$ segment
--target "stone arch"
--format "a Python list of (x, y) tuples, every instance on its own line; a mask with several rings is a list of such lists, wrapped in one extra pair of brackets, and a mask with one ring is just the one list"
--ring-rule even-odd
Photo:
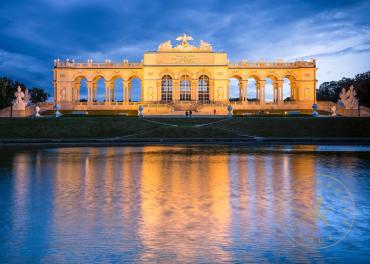
[(242, 91), (242, 78), (240, 75), (234, 74), (229, 76), (228, 93), (228, 100), (231, 101), (239, 101), (244, 100), (241, 98), (245, 97), (245, 96)]
[(141, 102), (143, 99), (143, 87), (142, 83), (143, 81), (143, 77), (141, 74), (134, 72), (135, 73), (130, 73), (127, 78), (127, 82), (126, 82), (128, 86), (126, 90), (127, 94), (127, 97), (130, 102), (135, 101)]
[(182, 69), (184, 70), (179, 70), (181, 71), (177, 72), (177, 79), (181, 79), (182, 76), (189, 76), (192, 80), (194, 77), (194, 73), (191, 71), (186, 69)]
[(267, 102), (277, 102), (278, 88), (277, 84), (279, 79), (274, 73), (267, 73), (264, 78), (265, 82), (264, 93), (263, 92), (264, 97), (263, 100)]
[(88, 100), (87, 81), (89, 80), (85, 74), (78, 74), (73, 77), (72, 92), (72, 101), (77, 102), (82, 101), (80, 100), (86, 101)]
[(172, 79), (176, 78), (175, 77), (175, 73), (171, 70), (167, 68), (163, 69), (162, 71), (160, 71), (158, 75), (159, 79), (160, 79), (164, 78), (162, 77), (166, 75), (171, 76)]
[(191, 99), (191, 79), (192, 79), (191, 75), (187, 74), (187, 72), (186, 71), (182, 71), (183, 74), (179, 76), (179, 87), (180, 97), (180, 101), (190, 101)]
[(123, 75), (119, 73), (115, 73), (110, 76), (109, 83), (110, 88), (108, 92), (109, 94), (110, 92), (110, 97), (109, 97), (111, 101), (123, 101), (124, 99), (124, 87), (123, 83), (124, 81), (124, 77)]
[(257, 74), (248, 74), (246, 77), (246, 79), (256, 79), (254, 80), (259, 81), (263, 79), (263, 77), (262, 77)]
[(106, 78), (101, 74), (96, 74), (98, 75), (94, 75), (92, 79), (93, 82), (95, 82), (99, 80), (100, 79), (106, 80)]
[(99, 74), (94, 75), (92, 79), (93, 86), (92, 93), (92, 100), (95, 102), (101, 102), (106, 100), (106, 84), (105, 86), (106, 77), (102, 74), (99, 73)]
[(86, 78), (84, 79), (89, 80), (91, 79), (89, 75), (89, 74), (82, 72), (77, 72), (76, 75), (75, 73), (71, 79), (74, 81), (79, 78)]
[(248, 101), (257, 101), (261, 98), (259, 98), (258, 83), (263, 78), (256, 74), (249, 74), (246, 79), (248, 82), (247, 92), (246, 96)]
[(297, 81), (296, 76), (293, 75), (289, 73), (290, 74), (286, 74), (283, 78), (283, 100), (286, 101), (293, 101), (297, 100), (298, 96), (298, 92)]
[(233, 72), (229, 74), (228, 77), (229, 79), (233, 78), (237, 79), (241, 81), (243, 78), (244, 77), (241, 73), (237, 72)]
[(131, 81), (133, 79), (140, 79), (141, 81), (143, 80), (143, 76), (141, 74), (137, 73), (130, 73), (127, 77), (127, 79), (126, 77), (127, 81)]
[(198, 100), (202, 102), (209, 102), (210, 100), (210, 79), (208, 75), (204, 74), (203, 74), (198, 77)]
[(280, 78), (276, 75), (272, 73), (267, 74), (265, 75), (264, 79), (268, 78), (271, 79), (275, 84), (279, 79)]
[(213, 76), (213, 74), (208, 70), (204, 68), (202, 69), (196, 73), (195, 78), (199, 80), (200, 76), (205, 75), (211, 80)]
[(294, 81), (298, 80), (298, 77), (296, 73), (292, 71), (289, 71), (285, 72), (282, 76), (283, 78), (287, 78), (288, 75), (289, 77), (290, 78), (296, 80)]
[(166, 102), (170, 102), (172, 101), (173, 85), (173, 78), (171, 75), (167, 74), (166, 74), (162, 76), (161, 81), (161, 101)]
[(113, 74), (109, 77), (110, 78), (106, 80), (113, 82), (117, 79), (125, 79), (123, 75), (121, 74)]

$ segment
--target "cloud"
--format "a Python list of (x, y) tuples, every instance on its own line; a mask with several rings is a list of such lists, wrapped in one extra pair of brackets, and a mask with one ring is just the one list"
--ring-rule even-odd
[(229, 55), (231, 61), (246, 58), (251, 61), (260, 59), (273, 60), (280, 58), (288, 60), (316, 57), (320, 68), (318, 72), (319, 82), (336, 79), (369, 70), (370, 29), (369, 24), (369, 1), (303, 1), (291, 0), (278, 3), (266, 0), (254, 1), (227, 1), (215, 0), (195, 1), (191, 0), (179, 1), (108, 0), (104, 1), (92, 0), (67, 0), (63, 1), (51, 0), (13, 0), (0, 3), (0, 75), (10, 75), (16, 79), (20, 79), (29, 85), (42, 86), (50, 91), (52, 86), (52, 62), (54, 58), (64, 59), (68, 58), (83, 61), (91, 58), (98, 62), (108, 58), (118, 62), (126, 58), (132, 61), (141, 61), (144, 51), (156, 49), (159, 43), (169, 39), (173, 40), (178, 35), (184, 32), (191, 34), (197, 41), (201, 39), (212, 43), (216, 50), (225, 50)]
[[(25, 83), (31, 83), (35, 86), (44, 85), (43, 87), (53, 86), (49, 81), (52, 76), (51, 69), (42, 61), (34, 57), (15, 53), (11, 53), (4, 50), (0, 49), (0, 68), (3, 75), (11, 77), (13, 79), (18, 80)], [(51, 76), (45, 78), (46, 73)]]

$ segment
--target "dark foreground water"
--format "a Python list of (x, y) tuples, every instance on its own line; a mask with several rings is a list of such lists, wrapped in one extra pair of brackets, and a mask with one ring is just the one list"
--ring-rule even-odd
[(211, 263), (226, 262), (269, 263), (370, 263), (370, 148), (295, 146), (243, 148), (213, 147), (195, 147), (146, 147), (15, 149), (0, 149), (0, 263), (103, 263), (118, 262)]

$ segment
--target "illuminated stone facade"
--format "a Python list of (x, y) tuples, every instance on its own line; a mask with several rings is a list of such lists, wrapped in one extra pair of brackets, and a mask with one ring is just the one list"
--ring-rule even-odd
[[(80, 63), (68, 60), (64, 62), (58, 60), (54, 61), (54, 101), (60, 105), (62, 109), (93, 110), (115, 110), (137, 108), (131, 99), (131, 84), (133, 79), (138, 78), (141, 82), (141, 104), (156, 104), (172, 106), (188, 104), (203, 105), (228, 104), (230, 95), (229, 90), (230, 77), (239, 81), (239, 98), (233, 104), (242, 109), (266, 109), (270, 108), (281, 109), (288, 104), (294, 104), (294, 108), (309, 108), (315, 99), (316, 79), (316, 61), (274, 62), (260, 62), (252, 63), (245, 61), (234, 63), (229, 62), (227, 53), (214, 51), (209, 43), (200, 40), (199, 46), (194, 46), (189, 43), (193, 38), (184, 34), (176, 39), (181, 42), (176, 46), (172, 46), (171, 40), (160, 44), (157, 51), (145, 52), (142, 62), (132, 63), (125, 60), (120, 63), (112, 63), (109, 59), (102, 63), (96, 63), (89, 59), (87, 63)], [(96, 102), (97, 81), (102, 78), (105, 82), (105, 100), (101, 102)], [(256, 81), (256, 100), (248, 101), (247, 95), (248, 83), (251, 77)], [(272, 79), (273, 95), (273, 101), (266, 103), (265, 88), (266, 78)], [(283, 102), (283, 78), (289, 79), (291, 94), (289, 102)], [(123, 81), (123, 98), (115, 98), (114, 93), (114, 83), (119, 77)], [(80, 98), (81, 79), (86, 79), (88, 93), (86, 102)]]

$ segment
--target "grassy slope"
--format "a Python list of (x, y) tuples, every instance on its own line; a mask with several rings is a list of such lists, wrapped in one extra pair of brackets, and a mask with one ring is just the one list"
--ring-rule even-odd
[[(107, 138), (131, 135), (130, 138), (230, 138), (243, 137), (240, 135), (247, 135), (265, 137), (285, 137), (289, 138), (300, 137), (319, 137), (323, 138), (328, 137), (370, 137), (370, 118), (321, 118), (299, 117), (236, 117), (232, 119), (200, 127), (196, 127), (196, 125), (218, 121), (221, 119), (207, 118), (182, 119), (170, 118), (153, 118), (151, 122), (139, 119), (135, 117), (114, 117), (64, 117), (59, 119), (51, 118), (15, 118), (11, 119), (5, 118), (0, 119), (0, 139), (16, 138)], [(178, 126), (172, 126), (164, 125), (159, 122)]]

